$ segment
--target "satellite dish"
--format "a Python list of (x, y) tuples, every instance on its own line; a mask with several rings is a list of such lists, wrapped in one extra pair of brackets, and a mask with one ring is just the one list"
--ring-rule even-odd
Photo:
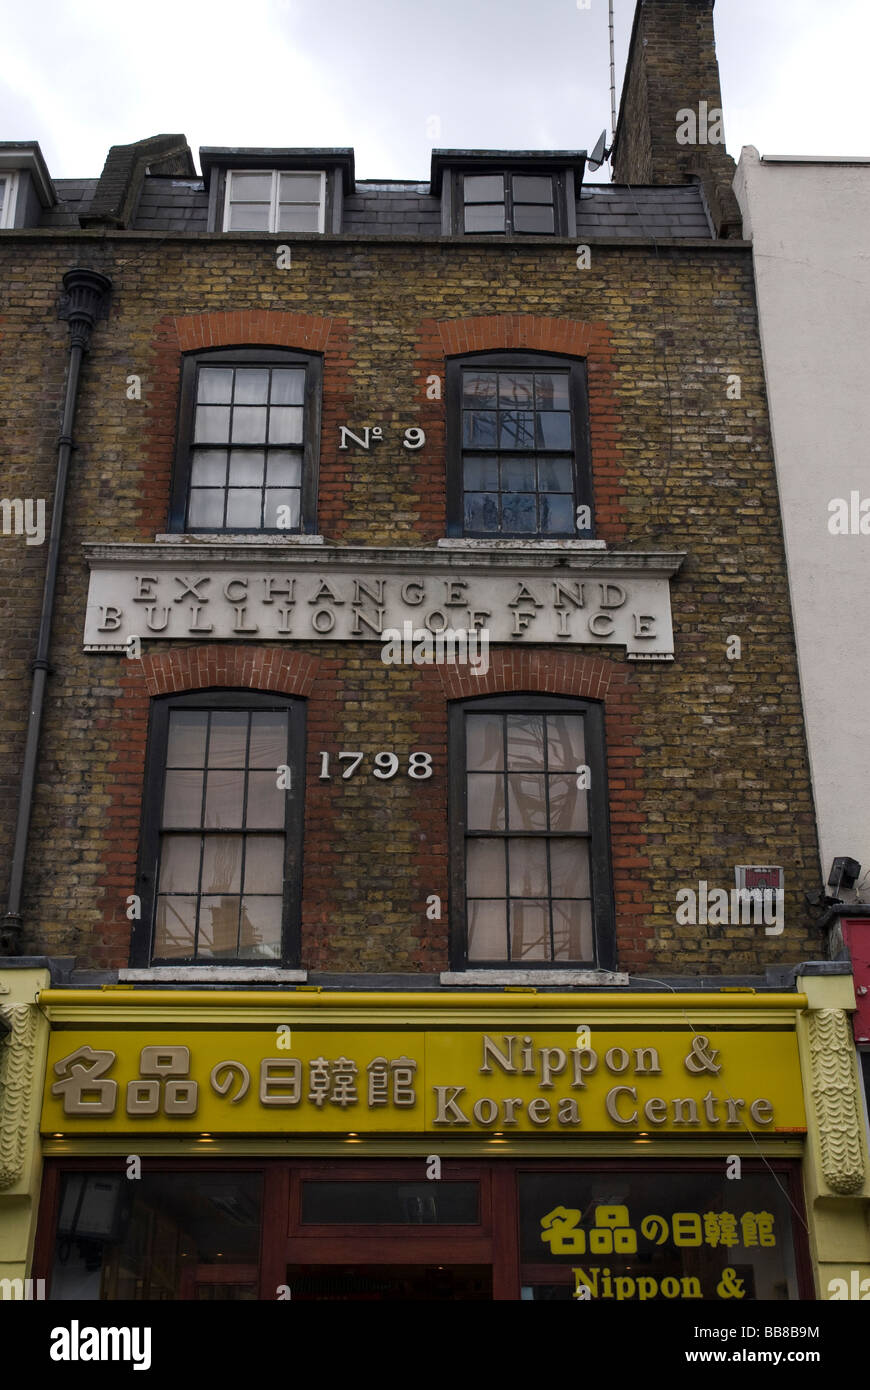
[(588, 168), (593, 171), (597, 170), (604, 162), (610, 156), (611, 150), (607, 149), (606, 142), (606, 130), (603, 130), (592, 151), (587, 160)]

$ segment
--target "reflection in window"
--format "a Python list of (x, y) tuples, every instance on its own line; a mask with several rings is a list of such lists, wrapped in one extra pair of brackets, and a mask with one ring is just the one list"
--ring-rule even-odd
[(464, 535), (471, 536), (571, 536), (575, 535), (575, 458), (569, 370), (545, 370), (463, 367), (461, 375), (461, 461)]
[(323, 171), (229, 171), (227, 178), (224, 230), (278, 232), (320, 232), (324, 231), (325, 177)]
[(289, 715), (287, 709), (267, 710), (177, 708), (169, 711), (166, 765), (161, 812), (154, 959), (273, 959), (280, 956), (284, 878), (286, 791), (278, 787), (277, 769), (288, 763)]
[(503, 234), (513, 232), (519, 235), (553, 234), (556, 230), (556, 217), (554, 199), (554, 180), (552, 175), (490, 173), (486, 174), (465, 174), (462, 180), (463, 198), (463, 231), (468, 234)]
[(594, 961), (588, 791), (578, 787), (577, 767), (587, 762), (583, 713), (503, 712), (467, 713), (465, 727), (467, 951), (469, 961)]
[(257, 1298), (262, 1178), (256, 1173), (208, 1174), (144, 1174), (136, 1183), (105, 1173), (66, 1173), (62, 1179), (57, 1235), (50, 1291), (51, 1300), (166, 1300), (215, 1298), (250, 1299)]

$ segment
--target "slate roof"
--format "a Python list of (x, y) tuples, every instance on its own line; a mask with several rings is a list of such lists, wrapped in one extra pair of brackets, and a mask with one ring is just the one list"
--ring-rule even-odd
[[(698, 183), (673, 186), (628, 187), (608, 184), (583, 185), (577, 204), (577, 239), (601, 237), (616, 239), (634, 237), (670, 239), (712, 238), (712, 231)], [(354, 193), (344, 197), (342, 232), (364, 235), (407, 235), (427, 238), (441, 236), (441, 201), (430, 194), (428, 182), (357, 180)], [(130, 229), (171, 232), (207, 232), (208, 196), (202, 179), (147, 176)], [(98, 179), (57, 179), (58, 206), (43, 213), (40, 226), (77, 227), (79, 214), (85, 214), (97, 190)]]

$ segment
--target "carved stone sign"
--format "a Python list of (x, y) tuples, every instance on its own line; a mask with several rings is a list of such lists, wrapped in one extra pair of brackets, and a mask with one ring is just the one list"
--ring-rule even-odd
[(130, 638), (218, 641), (350, 640), (384, 642), (408, 625), (435, 635), (449, 630), (486, 633), (491, 643), (593, 644), (625, 647), (629, 659), (670, 660), (673, 656), (669, 579), (680, 563), (681, 556), (571, 552), (554, 564), (552, 555), (450, 555), (436, 551), (359, 551), (327, 549), (254, 553), (253, 547), (192, 545), (88, 547), (91, 573), (84, 641), (85, 650), (124, 650)]

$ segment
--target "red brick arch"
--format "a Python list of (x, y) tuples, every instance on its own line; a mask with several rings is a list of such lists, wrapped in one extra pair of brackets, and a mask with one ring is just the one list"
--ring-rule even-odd
[(173, 320), (179, 348), (183, 353), (211, 347), (250, 345), (272, 345), (321, 352), (325, 351), (335, 319), (294, 311), (239, 309), (178, 316)]
[(445, 356), (491, 350), (534, 350), (585, 357), (604, 329), (604, 325), (570, 319), (526, 314), (522, 315), (490, 315), (438, 321), (437, 328)]
[(311, 690), (320, 663), (317, 657), (282, 647), (229, 646), (221, 645), (181, 648), (142, 657), (141, 665), (149, 697), (217, 687), (246, 688), (307, 697)]
[(612, 680), (620, 669), (615, 663), (596, 656), (564, 650), (541, 650), (515, 647), (490, 650), (489, 669), (485, 675), (476, 676), (469, 665), (441, 663), (436, 667), (448, 699), (466, 699), (478, 695), (497, 694), (516, 691), (563, 695), (578, 698), (605, 699)]

